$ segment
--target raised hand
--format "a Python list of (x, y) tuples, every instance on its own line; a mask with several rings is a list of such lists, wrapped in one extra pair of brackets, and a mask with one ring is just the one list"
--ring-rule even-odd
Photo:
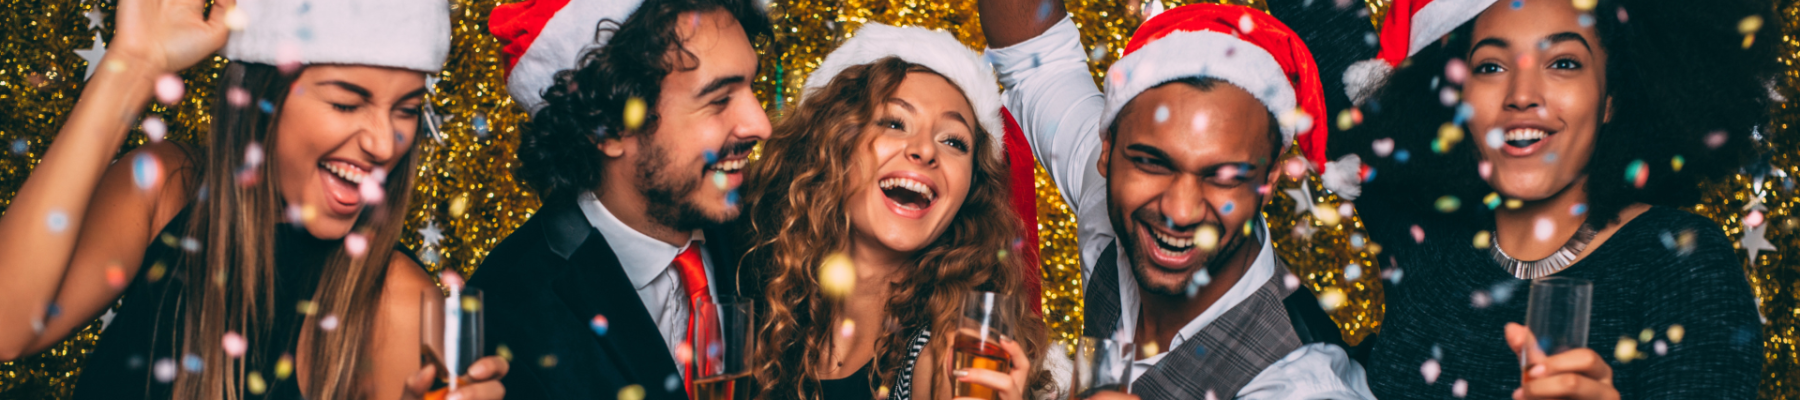
[(480, 359), (470, 366), (467, 375), (458, 378), (459, 385), (455, 391), (429, 391), (438, 369), (430, 365), (424, 366), (406, 381), (403, 400), (497, 400), (505, 398), (505, 390), (500, 381), (508, 371), (509, 366), (505, 359), (496, 356), (488, 356)]
[(175, 72), (196, 64), (223, 47), (229, 32), (225, 17), (235, 6), (236, 0), (216, 0), (208, 13), (205, 0), (124, 0), (119, 4), (116, 14), (116, 31), (107, 55), (109, 60), (127, 63), (128, 68), (144, 68), (160, 73)]

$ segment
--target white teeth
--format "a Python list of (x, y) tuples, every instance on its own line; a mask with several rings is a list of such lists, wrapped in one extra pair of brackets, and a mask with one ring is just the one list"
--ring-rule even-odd
[(747, 163), (747, 159), (737, 159), (735, 160), (722, 161), (714, 164), (713, 169), (724, 172), (736, 172), (742, 169)]
[(360, 168), (350, 164), (342, 162), (320, 162), (321, 166), (335, 175), (346, 180), (354, 184), (359, 184), (368, 176), (368, 172)]
[(928, 202), (935, 199), (935, 194), (928, 185), (916, 180), (905, 178), (896, 177), (883, 179), (877, 183), (883, 189), (901, 188), (921, 194)]
[(1154, 230), (1149, 230), (1159, 241), (1172, 247), (1185, 249), (1194, 246), (1194, 239), (1191, 237), (1181, 238), (1165, 234)]
[(1518, 128), (1505, 131), (1504, 140), (1509, 141), (1534, 140), (1542, 139), (1548, 136), (1548, 133), (1542, 130), (1530, 128)]

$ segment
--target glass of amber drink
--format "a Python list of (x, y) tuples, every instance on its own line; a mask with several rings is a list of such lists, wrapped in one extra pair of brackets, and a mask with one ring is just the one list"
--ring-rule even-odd
[[(1013, 369), (1009, 353), (1000, 345), (1001, 341), (1010, 341), (1015, 317), (1007, 298), (1003, 295), (991, 292), (973, 291), (967, 297), (964, 304), (960, 326), (953, 341), (953, 370), (968, 369), (983, 369), (1008, 373)], [(990, 388), (971, 383), (957, 382), (954, 387), (956, 397), (969, 397), (987, 399), (998, 399), (997, 394)]]
[[(690, 389), (696, 400), (725, 400), (748, 399), (753, 394), (754, 384), (751, 380), (750, 352), (754, 343), (753, 304), (752, 299), (737, 297), (722, 297), (714, 303), (720, 330), (716, 335), (698, 335), (698, 341), (693, 347), (696, 376)], [(703, 306), (695, 306), (690, 310), (708, 310)]]

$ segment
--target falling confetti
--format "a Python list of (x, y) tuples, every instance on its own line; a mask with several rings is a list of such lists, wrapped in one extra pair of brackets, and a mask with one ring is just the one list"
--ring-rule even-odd
[(1663, 340), (1658, 339), (1654, 341), (1652, 345), (1654, 351), (1657, 356), (1662, 356), (1667, 354), (1668, 348), (1668, 344)]
[(1462, 398), (1466, 397), (1468, 390), (1468, 382), (1463, 379), (1457, 379), (1452, 386), (1452, 394), (1457, 398)]
[(227, 332), (223, 335), (222, 342), (222, 347), (226, 354), (231, 358), (238, 358), (242, 356), (247, 346), (245, 338), (240, 334), (236, 332)]
[(1492, 192), (1483, 198), (1482, 203), (1487, 206), (1490, 210), (1498, 208), (1501, 204), (1501, 198), (1496, 192)]
[(1746, 226), (1754, 227), (1761, 226), (1765, 221), (1765, 217), (1761, 210), (1753, 210), (1748, 214), (1746, 215), (1743, 221)]
[(46, 224), (52, 233), (61, 233), (68, 228), (69, 222), (69, 218), (64, 212), (59, 209), (52, 209), (48, 214), (46, 218)]
[(1492, 298), (1486, 291), (1480, 290), (1476, 290), (1471, 293), (1471, 306), (1477, 309), (1484, 309), (1492, 304)]
[(1455, 213), (1460, 207), (1461, 203), (1460, 199), (1455, 196), (1446, 195), (1437, 199), (1435, 203), (1435, 208), (1441, 213)]
[(675, 355), (677, 363), (682, 365), (691, 364), (693, 361), (694, 352), (691, 344), (687, 342), (684, 342), (676, 347)]
[(1585, 203), (1578, 203), (1571, 206), (1569, 211), (1572, 216), (1578, 216), (1583, 215), (1587, 211), (1587, 207)]
[(1447, 153), (1458, 143), (1464, 138), (1464, 130), (1459, 126), (1453, 123), (1446, 123), (1441, 125), (1438, 131), (1438, 137), (1433, 142), (1433, 151), (1439, 154)]
[(126, 273), (122, 267), (115, 263), (108, 265), (105, 269), (105, 278), (109, 286), (116, 290), (124, 288), (127, 283)]
[(1441, 373), (1441, 366), (1437, 360), (1433, 359), (1428, 359), (1421, 365), (1421, 373), (1427, 384), (1434, 384)]
[[(619, 400), (642, 400), (645, 395), (645, 391), (642, 386), (635, 384), (630, 384), (621, 389), (618, 393), (617, 398)], [(551, 358), (550, 366), (554, 365), (554, 356), (545, 356)]]
[(1518, 199), (1508, 199), (1504, 201), (1504, 206), (1508, 209), (1517, 209), (1523, 206), (1522, 200)]
[[(545, 354), (538, 359), (538, 364), (540, 368), (547, 369), (555, 368), (558, 363), (557, 357), (553, 354)], [(641, 393), (642, 389), (638, 388), (640, 394), (638, 398), (642, 397)]]
[(1685, 160), (1683, 156), (1677, 155), (1672, 157), (1670, 162), (1671, 167), (1674, 172), (1680, 172), (1683, 168), (1685, 164)]
[(1472, 242), (1473, 246), (1478, 249), (1486, 249), (1490, 247), (1492, 238), (1490, 232), (1486, 230), (1481, 230), (1474, 235)]
[(1504, 134), (1501, 128), (1492, 128), (1485, 133), (1485, 144), (1491, 149), (1498, 149), (1504, 145)]
[(1190, 280), (1185, 290), (1185, 295), (1189, 297), (1195, 296), (1201, 288), (1210, 285), (1212, 278), (1209, 271), (1205, 268), (1200, 268), (1190, 276)]
[(854, 321), (846, 319), (841, 323), (839, 331), (839, 336), (847, 340), (853, 336), (855, 332), (855, 325)]
[(333, 331), (338, 327), (340, 322), (337, 316), (333, 315), (326, 315), (320, 319), (319, 324), (320, 329), (327, 331)]
[(1488, 161), (1484, 160), (1478, 163), (1478, 174), (1483, 180), (1487, 180), (1491, 176), (1492, 170), (1492, 163)]
[[(1339, 112), (1336, 121), (1336, 125), (1340, 131), (1349, 130), (1362, 123), (1363, 117), (1359, 109), (1353, 108), (1349, 108)], [(1378, 152), (1380, 156), (1385, 157), (1387, 154)]]
[(665, 377), (663, 382), (664, 388), (666, 392), (676, 392), (680, 387), (682, 381), (680, 373), (672, 373)]
[(152, 143), (160, 142), (165, 136), (167, 131), (167, 125), (160, 116), (151, 115), (145, 117), (140, 124), (141, 128), (145, 134), (147, 139)]
[(1633, 183), (1634, 187), (1639, 189), (1643, 188), (1648, 178), (1649, 172), (1644, 162), (1638, 158), (1627, 165), (1625, 177), (1626, 181)]
[(596, 335), (605, 336), (609, 328), (609, 324), (607, 318), (603, 315), (595, 315), (590, 321), (590, 328)]
[(184, 371), (191, 372), (199, 372), (203, 370), (205, 365), (202, 359), (198, 356), (194, 354), (186, 354), (182, 360), (182, 366)]
[(1420, 226), (1415, 224), (1410, 227), (1410, 232), (1416, 243), (1422, 243), (1425, 238), (1425, 232)]
[(154, 363), (153, 372), (157, 381), (163, 383), (168, 383), (173, 381), (178, 371), (178, 366), (173, 360), (166, 358), (161, 358)]
[(1750, 15), (1740, 20), (1737, 27), (1739, 33), (1745, 35), (1752, 35), (1758, 31), (1763, 26), (1763, 19), (1758, 15)]
[(173, 105), (181, 99), (184, 89), (184, 84), (180, 77), (170, 72), (158, 77), (154, 85), (155, 96), (159, 102), (165, 105)]
[(1156, 123), (1162, 123), (1167, 121), (1170, 115), (1170, 111), (1166, 105), (1159, 105), (1155, 110), (1153, 115)]
[(279, 360), (276, 365), (275, 374), (277, 380), (285, 380), (292, 374), (294, 362), (292, 354), (284, 354)]
[(1403, 270), (1397, 267), (1391, 267), (1383, 270), (1381, 274), (1382, 278), (1393, 284), (1399, 284), (1403, 277)]
[(1217, 247), (1220, 237), (1220, 233), (1218, 228), (1210, 224), (1201, 226), (1196, 230), (1195, 239), (1195, 243), (1201, 250), (1210, 251)]
[(133, 182), (140, 190), (151, 190), (157, 186), (162, 176), (162, 170), (160, 162), (155, 156), (148, 152), (142, 152), (133, 157), (132, 165), (133, 167)]
[(1153, 342), (1143, 344), (1140, 349), (1140, 354), (1143, 356), (1150, 356), (1162, 353), (1161, 352), (1157, 344)]
[(1633, 338), (1621, 336), (1616, 346), (1614, 355), (1616, 360), (1622, 363), (1627, 363), (1635, 359), (1639, 356), (1638, 348), (1638, 342)]
[(1706, 136), (1704, 142), (1709, 149), (1716, 149), (1723, 145), (1728, 139), (1728, 135), (1722, 131), (1713, 131)]
[(235, 108), (242, 108), (248, 106), (251, 98), (247, 90), (241, 87), (233, 87), (227, 90), (227, 100), (228, 104)]
[(834, 298), (842, 298), (854, 290), (856, 277), (856, 269), (854, 264), (847, 255), (840, 253), (834, 253), (826, 256), (820, 265), (818, 275), (822, 292)]
[(1667, 329), (1666, 334), (1671, 342), (1677, 344), (1681, 343), (1685, 334), (1685, 330), (1683, 326), (1679, 324), (1674, 324)]
[(350, 233), (344, 237), (344, 250), (353, 258), (359, 258), (364, 255), (368, 247), (368, 238), (359, 233)]
[(1534, 223), (1533, 235), (1536, 240), (1543, 241), (1549, 241), (1555, 230), (1555, 225), (1553, 221), (1547, 218), (1538, 218)]
[(452, 218), (458, 218), (462, 217), (467, 209), (469, 201), (466, 193), (459, 195), (451, 200), (449, 204), (449, 211)]
[(1363, 274), (1362, 265), (1353, 263), (1346, 266), (1344, 276), (1347, 281), (1355, 281), (1360, 280)]
[(246, 387), (252, 395), (260, 395), (267, 391), (267, 383), (260, 372), (256, 371), (252, 371), (248, 373), (246, 380)]
[(363, 204), (372, 206), (377, 205), (384, 201), (385, 193), (385, 189), (382, 185), (383, 178), (386, 174), (382, 168), (376, 167), (370, 174), (366, 175), (358, 185), (359, 196)]
[(1333, 312), (1342, 307), (1348, 299), (1346, 295), (1339, 288), (1326, 288), (1319, 293), (1318, 301), (1321, 307), (1327, 312)]
[(1395, 141), (1391, 138), (1381, 138), (1373, 141), (1371, 145), (1375, 155), (1382, 157), (1387, 157), (1394, 151)]
[(310, 316), (317, 313), (317, 304), (309, 300), (301, 300), (296, 303), (296, 311), (304, 315)]
[(500, 357), (505, 361), (510, 362), (513, 360), (514, 356), (509, 346), (505, 344), (501, 344), (496, 347), (496, 355)]
[(635, 130), (639, 128), (645, 119), (646, 109), (645, 101), (641, 98), (633, 96), (627, 100), (623, 109), (623, 121), (627, 130)]
[(461, 297), (460, 305), (463, 311), (469, 313), (479, 312), (481, 308), (481, 303), (479, 299), (473, 296), (465, 296), (467, 295)]

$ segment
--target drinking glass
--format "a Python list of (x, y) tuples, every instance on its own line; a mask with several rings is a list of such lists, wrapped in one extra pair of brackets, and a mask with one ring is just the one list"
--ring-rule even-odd
[[(967, 297), (964, 303), (960, 325), (953, 342), (954, 358), (953, 371), (968, 368), (983, 369), (1009, 373), (1013, 370), (1010, 355), (1000, 344), (1000, 340), (1010, 340), (1014, 315), (1005, 296), (993, 292), (973, 291)], [(970, 397), (988, 399), (997, 399), (998, 394), (991, 389), (980, 385), (957, 381), (954, 387), (956, 397)]]
[(435, 381), (427, 395), (426, 400), (441, 399), (466, 381), (463, 377), (474, 362), (483, 356), (485, 335), (484, 326), (483, 295), (479, 289), (450, 286), (448, 290), (428, 289), (421, 294), (421, 340), (422, 362), (437, 369)]
[[(754, 384), (751, 380), (751, 368), (750, 359), (755, 341), (753, 319), (754, 304), (751, 298), (723, 297), (714, 303), (720, 331), (718, 335), (698, 334), (698, 343), (694, 343), (694, 358), (699, 374), (690, 391), (695, 394), (695, 399), (720, 400), (748, 399), (753, 392)], [(703, 303), (699, 303), (690, 310), (707, 310)]]
[(1072, 399), (1084, 399), (1102, 391), (1110, 391), (1127, 393), (1134, 348), (1132, 342), (1084, 336), (1078, 339), (1073, 357), (1074, 371), (1070, 393)]
[(1543, 277), (1532, 282), (1526, 320), (1534, 345), (1526, 347), (1520, 355), (1522, 385), (1528, 378), (1528, 371), (1547, 357), (1566, 351), (1586, 347), (1588, 336), (1589, 317), (1592, 295), (1592, 283), (1584, 279), (1561, 277)]

